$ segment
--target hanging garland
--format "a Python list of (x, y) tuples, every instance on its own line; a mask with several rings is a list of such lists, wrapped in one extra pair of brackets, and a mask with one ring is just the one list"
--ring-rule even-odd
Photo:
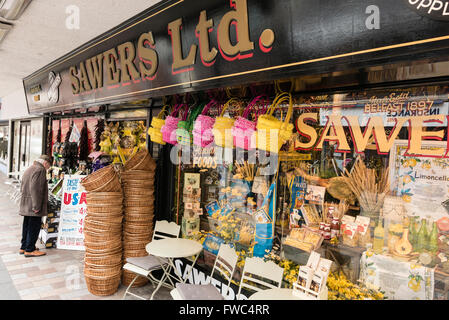
[(57, 143), (61, 143), (62, 134), (62, 130), (61, 128), (62, 124), (61, 124), (62, 122), (60, 118), (58, 131), (57, 135), (56, 140)]
[(80, 139), (79, 156), (79, 160), (83, 161), (87, 161), (89, 152), (88, 137), (88, 133), (87, 122), (88, 121), (84, 120), (83, 127), (80, 134)]
[(50, 119), (49, 123), (47, 135), (46, 151), (46, 155), (52, 158), (53, 154), (52, 153), (52, 143), (53, 135), (52, 137), (53, 129), (52, 122)]
[(100, 119), (97, 123), (96, 127), (95, 128), (95, 142), (94, 140), (95, 151), (100, 151), (101, 149), (101, 148), (100, 144), (102, 140), (101, 138), (105, 128), (105, 123), (104, 119)]

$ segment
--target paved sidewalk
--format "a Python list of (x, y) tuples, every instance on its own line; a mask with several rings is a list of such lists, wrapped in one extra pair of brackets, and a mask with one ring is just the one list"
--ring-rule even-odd
[[(98, 297), (88, 293), (83, 274), (83, 260), (84, 252), (67, 250), (47, 249), (38, 241), (37, 246), (47, 252), (46, 256), (34, 258), (26, 258), (18, 253), (20, 242), (23, 217), (18, 215), (18, 206), (7, 197), (8, 186), (4, 185), (5, 177), (1, 174), (0, 182), (0, 300), (15, 300), (19, 299), (28, 300), (92, 300), (101, 299), (114, 300), (121, 299), (126, 288), (121, 284), (117, 293), (108, 297)], [(152, 285), (148, 284), (144, 287), (132, 289), (138, 294), (150, 298), (153, 289)], [(172, 300), (169, 290), (162, 287), (155, 297), (156, 300)], [(131, 296), (126, 297), (130, 300), (137, 299)]]

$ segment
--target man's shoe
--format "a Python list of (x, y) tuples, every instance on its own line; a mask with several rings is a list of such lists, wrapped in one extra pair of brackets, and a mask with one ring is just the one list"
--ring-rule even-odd
[(20, 249), (19, 252), (19, 254), (23, 255), (25, 252), (25, 250)]
[(32, 252), (26, 252), (24, 253), (25, 257), (37, 257), (46, 255), (46, 253), (38, 250), (36, 250)]

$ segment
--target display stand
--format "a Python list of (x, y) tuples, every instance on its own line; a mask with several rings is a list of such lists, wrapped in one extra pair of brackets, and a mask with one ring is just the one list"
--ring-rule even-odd
[(301, 289), (299, 285), (300, 284), (294, 283), (293, 286), (293, 295), (304, 300), (328, 300), (328, 290), (327, 286), (324, 286), (324, 287), (318, 295), (317, 294), (316, 292), (309, 290)]

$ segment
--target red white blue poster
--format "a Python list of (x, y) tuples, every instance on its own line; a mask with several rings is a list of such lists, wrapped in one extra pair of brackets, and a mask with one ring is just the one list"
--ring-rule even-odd
[(84, 220), (87, 212), (86, 193), (80, 182), (84, 175), (65, 175), (63, 183), (63, 189), (61, 206), (59, 230), (57, 242), (57, 249), (80, 250), (85, 250), (84, 243), (84, 235), (83, 231), (84, 227)]

